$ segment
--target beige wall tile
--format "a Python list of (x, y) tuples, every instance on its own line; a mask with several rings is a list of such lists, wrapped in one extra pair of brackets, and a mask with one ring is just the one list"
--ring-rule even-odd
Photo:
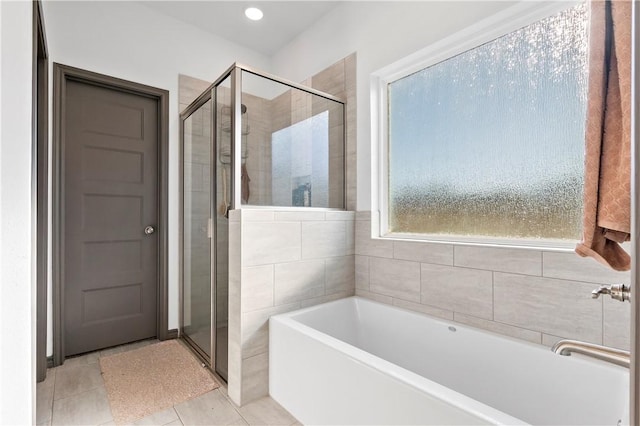
[(592, 285), (588, 283), (543, 278), (503, 273), (494, 273), (494, 312), (495, 320), (504, 323), (540, 331), (548, 334), (557, 335), (602, 344), (602, 300), (592, 300), (590, 293)]
[(606, 296), (603, 301), (604, 305), (604, 345), (626, 350), (630, 350), (630, 318), (631, 304), (627, 302), (623, 303), (612, 299)]
[(271, 316), (296, 310), (300, 308), (300, 303), (294, 303), (246, 313), (242, 315), (242, 358), (248, 358), (268, 351), (268, 344), (269, 340), (268, 331), (268, 321)]
[(325, 220), (325, 212), (319, 211), (277, 211), (273, 214), (275, 214), (275, 221), (289, 221), (293, 222), (300, 221), (321, 221)]
[(421, 303), (438, 307), (456, 312), (463, 313), (486, 319), (492, 319), (492, 272), (488, 271), (422, 263), (421, 268)]
[(369, 257), (365, 256), (355, 255), (355, 288), (369, 291), (370, 288), (369, 283), (370, 283), (369, 262)]
[(355, 221), (345, 221), (346, 243), (346, 254), (351, 255), (355, 254)]
[(543, 252), (543, 276), (551, 278), (555, 278), (586, 282), (611, 284), (620, 282), (625, 283), (630, 283), (630, 273), (614, 271), (602, 265), (593, 259), (587, 258), (583, 258), (574, 253), (548, 252)]
[(274, 306), (274, 265), (264, 265), (266, 266), (248, 267), (244, 268), (242, 274), (242, 312), (249, 312)]
[(371, 212), (369, 211), (356, 211), (356, 221), (371, 221)]
[(453, 320), (454, 316), (453, 312), (448, 310), (442, 309), (435, 307), (412, 302), (405, 301), (400, 299), (393, 299), (393, 305), (401, 308), (410, 310), (422, 313), (427, 315), (432, 316), (443, 319), (449, 320)]
[(246, 222), (274, 222), (275, 213), (273, 210), (253, 209), (242, 209), (242, 220)]
[(335, 256), (344, 256), (346, 253), (346, 221), (325, 221), (321, 222), (302, 222), (302, 259), (314, 259)]
[(533, 343), (540, 344), (542, 340), (542, 334), (539, 332), (526, 329), (483, 319), (459, 313), (454, 313), (454, 319), (455, 321), (466, 325), (486, 330), (492, 332), (528, 341)]
[(515, 273), (540, 276), (542, 273), (542, 255), (540, 251), (536, 250), (521, 248), (504, 248), (457, 245), (454, 250), (454, 262), (455, 266), (467, 267), (471, 268)]
[(384, 259), (380, 258), (370, 262), (370, 291), (404, 300), (420, 302), (420, 263), (393, 259)]
[(325, 294), (325, 265), (324, 260), (308, 260), (296, 262), (279, 264), (275, 264), (275, 300), (276, 306), (290, 303), (323, 295)]
[(345, 221), (355, 221), (355, 212), (353, 211), (328, 211), (326, 212), (325, 213), (325, 220), (330, 221), (338, 220)]
[(325, 260), (325, 293), (328, 295), (335, 293), (349, 293), (353, 294), (355, 290), (355, 259), (352, 255), (350, 256), (338, 257)]
[(280, 262), (285, 262), (299, 260), (301, 255), (301, 228), (300, 223), (294, 222), (271, 222), (267, 223), (257, 222), (251, 222), (245, 223), (243, 220), (243, 247), (242, 258), (245, 266), (254, 266)]
[(264, 353), (250, 358), (245, 359), (243, 363), (242, 390), (242, 405), (246, 404), (264, 396), (268, 395), (269, 384), (268, 365), (268, 353)]
[(425, 263), (430, 263), (446, 265), (453, 265), (453, 245), (422, 242), (400, 241), (393, 241), (394, 258)]
[(371, 238), (371, 225), (369, 221), (356, 220), (355, 233), (356, 245), (354, 254), (378, 257), (391, 258), (393, 257), (393, 242), (385, 240)]
[(303, 308), (312, 306), (337, 300), (353, 296), (355, 291), (346, 291), (344, 292), (340, 292), (314, 298), (302, 300), (300, 303), (300, 307)]
[(563, 339), (565, 338), (553, 335), (543, 333), (542, 336), (542, 345), (550, 348), (554, 346), (558, 341)]
[(362, 297), (368, 299), (378, 302), (388, 304), (393, 304), (393, 298), (391, 297), (356, 288), (356, 296)]

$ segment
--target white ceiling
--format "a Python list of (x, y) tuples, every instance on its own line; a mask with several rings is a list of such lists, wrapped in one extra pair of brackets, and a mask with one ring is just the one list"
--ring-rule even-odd
[[(193, 25), (203, 30), (214, 34), (269, 56), (275, 53), (325, 14), (338, 5), (339, 1), (252, 1), (239, 0), (235, 1), (145, 1), (141, 3), (147, 6), (165, 14)], [(264, 18), (258, 22), (248, 20), (244, 14), (244, 10), (251, 6), (259, 7), (264, 13)]]

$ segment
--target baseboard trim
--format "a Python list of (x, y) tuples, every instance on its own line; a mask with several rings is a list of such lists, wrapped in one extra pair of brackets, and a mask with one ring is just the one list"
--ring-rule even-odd
[(176, 339), (179, 337), (178, 329), (171, 329), (167, 331), (165, 340)]

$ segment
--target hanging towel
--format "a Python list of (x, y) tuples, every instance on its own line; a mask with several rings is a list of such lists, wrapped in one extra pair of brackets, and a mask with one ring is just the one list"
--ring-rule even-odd
[(614, 269), (622, 271), (630, 269), (630, 256), (619, 244), (630, 239), (630, 203), (631, 83), (631, 1), (591, 1), (589, 78), (586, 135), (583, 238), (576, 248), (576, 252), (583, 257), (589, 256)]
[(242, 164), (241, 169), (241, 196), (242, 200), (244, 203), (248, 203), (249, 198), (250, 194), (250, 190), (249, 183), (251, 179), (249, 177), (246, 166), (245, 164)]

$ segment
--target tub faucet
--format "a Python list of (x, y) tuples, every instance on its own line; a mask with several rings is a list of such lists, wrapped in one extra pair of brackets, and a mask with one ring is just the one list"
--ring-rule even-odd
[(593, 290), (591, 294), (593, 299), (597, 299), (601, 294), (607, 294), (611, 296), (611, 298), (620, 301), (630, 301), (630, 287), (624, 284), (613, 284), (611, 285), (602, 285), (598, 288)]

